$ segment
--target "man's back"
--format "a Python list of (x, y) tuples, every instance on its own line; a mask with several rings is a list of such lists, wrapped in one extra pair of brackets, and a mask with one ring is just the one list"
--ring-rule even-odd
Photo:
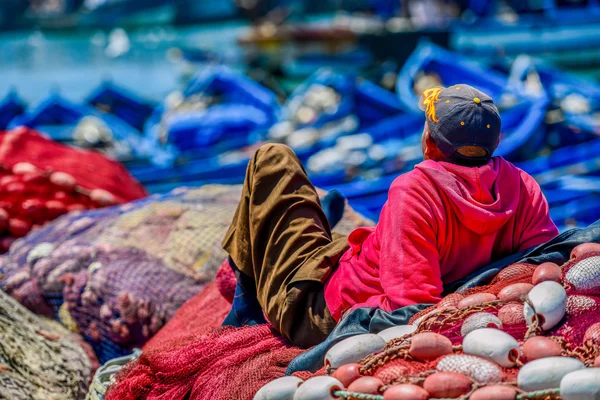
[(397, 178), (392, 185), (378, 225), (372, 232), (359, 232), (350, 236), (349, 241), (352, 248), (342, 259), (340, 265), (326, 285), (325, 297), (334, 317), (348, 308), (361, 304), (380, 307), (390, 311), (398, 307), (419, 302), (433, 302), (439, 299), (443, 284), (457, 280), (491, 261), (547, 241), (558, 234), (557, 228), (548, 216), (548, 205), (538, 185), (531, 177), (502, 158), (494, 157), (486, 165), (479, 167), (467, 167), (445, 162), (425, 161), (416, 166), (414, 170)]

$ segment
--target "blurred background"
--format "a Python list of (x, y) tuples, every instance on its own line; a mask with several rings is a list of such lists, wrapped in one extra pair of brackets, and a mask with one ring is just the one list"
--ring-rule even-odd
[(503, 117), (503, 141), (497, 153), (518, 164), (540, 182), (551, 204), (553, 217), (561, 228), (586, 225), (600, 218), (597, 202), (600, 188), (600, 88), (598, 84), (600, 57), (600, 0), (101, 0), (0, 0), (0, 131), (27, 125), (64, 144), (95, 149), (123, 163), (150, 192), (165, 192), (180, 186), (198, 186), (208, 183), (242, 183), (247, 160), (259, 144), (269, 141), (287, 143), (298, 153), (317, 187), (340, 190), (357, 210), (376, 221), (392, 180), (419, 162), (423, 116), (416, 105), (420, 93), (431, 86), (468, 83), (494, 96)]

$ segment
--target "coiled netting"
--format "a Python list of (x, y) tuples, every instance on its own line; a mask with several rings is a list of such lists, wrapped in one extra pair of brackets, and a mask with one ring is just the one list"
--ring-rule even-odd
[[(535, 265), (518, 263), (505, 268), (489, 285), (448, 295), (437, 305), (415, 315), (411, 321), (419, 324), (418, 332), (430, 331), (442, 334), (452, 340), (454, 354), (460, 356), (444, 360), (447, 356), (425, 362), (414, 359), (408, 352), (409, 346), (403, 341), (411, 336), (390, 341), (382, 352), (365, 357), (360, 363), (362, 374), (375, 376), (383, 381), (379, 394), (363, 394), (339, 391), (335, 394), (342, 398), (349, 398), (381, 400), (383, 391), (393, 385), (403, 383), (422, 385), (425, 379), (438, 370), (460, 372), (473, 379), (473, 390), (499, 381), (501, 385), (516, 386), (516, 377), (520, 367), (526, 360), (521, 356), (515, 368), (504, 368), (471, 355), (463, 355), (461, 344), (461, 327), (467, 317), (476, 313), (485, 312), (502, 318), (502, 330), (512, 335), (522, 344), (525, 339), (538, 335), (546, 336), (558, 343), (564, 356), (577, 358), (590, 367), (600, 352), (600, 253), (589, 253), (562, 265), (562, 279), (568, 296), (566, 315), (557, 326), (546, 332), (541, 331), (538, 320), (528, 326), (523, 316), (523, 301), (503, 302), (498, 300), (458, 309), (458, 302), (468, 295), (482, 293), (498, 295), (503, 288), (515, 283), (531, 283)], [(109, 391), (107, 399), (250, 399), (265, 384), (284, 375), (287, 364), (303, 350), (288, 344), (267, 325), (239, 328), (219, 328), (212, 331), (200, 322), (210, 315), (219, 317), (210, 321), (213, 326), (226, 315), (228, 303), (209, 299), (218, 290), (212, 286), (196, 297), (194, 308), (184, 306), (170, 324), (178, 324), (175, 332), (166, 327), (164, 336), (160, 332), (153, 341), (156, 345), (149, 347), (139, 360), (128, 365), (117, 377), (117, 382)], [(529, 393), (517, 391), (517, 399), (559, 399), (558, 387)], [(314, 374), (307, 371), (294, 374), (304, 379), (328, 373), (323, 367)], [(219, 288), (230, 288), (228, 283), (219, 283)], [(460, 398), (468, 399), (473, 391)]]

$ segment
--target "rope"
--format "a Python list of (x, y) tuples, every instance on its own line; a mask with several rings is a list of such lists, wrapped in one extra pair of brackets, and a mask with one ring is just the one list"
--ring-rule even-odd
[(367, 394), (360, 394), (362, 393), (344, 391), (338, 390), (340, 391), (335, 391), (333, 394), (335, 397), (357, 399), (360, 400), (383, 400), (383, 396), (381, 395)]
[(543, 390), (525, 393), (518, 394), (516, 398), (517, 400), (521, 400), (545, 398), (551, 398), (551, 396), (554, 396), (560, 394), (560, 389), (546, 389), (548, 390)]
[[(560, 394), (560, 389), (549, 389), (543, 390), (518, 394), (515, 400), (527, 400), (551, 398), (556, 395)], [(337, 397), (346, 399), (367, 400), (383, 400), (383, 396), (374, 394), (366, 394), (355, 392), (351, 392), (340, 390), (333, 392), (333, 395)], [(438, 399), (429, 399), (432, 400), (457, 400), (455, 399), (447, 399), (442, 398)]]

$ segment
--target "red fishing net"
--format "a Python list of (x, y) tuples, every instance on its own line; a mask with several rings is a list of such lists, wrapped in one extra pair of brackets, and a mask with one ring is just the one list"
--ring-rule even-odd
[[(600, 354), (600, 253), (588, 253), (562, 266), (562, 281), (567, 293), (566, 316), (553, 328), (545, 332), (539, 327), (543, 322), (540, 318), (527, 325), (523, 313), (524, 302), (532, 302), (529, 298), (502, 301), (496, 297), (505, 295), (504, 288), (517, 283), (531, 284), (536, 265), (515, 264), (502, 271), (489, 285), (446, 296), (439, 304), (416, 315), (411, 322), (418, 325), (418, 332), (431, 331), (447, 336), (453, 343), (453, 354), (424, 362), (416, 359), (409, 353), (410, 343), (405, 342), (411, 335), (390, 341), (383, 351), (369, 356), (360, 361), (362, 375), (374, 375), (382, 381), (380, 393), (394, 385), (404, 383), (423, 385), (426, 378), (438, 371), (455, 372), (468, 376), (475, 384), (474, 389), (500, 381), (514, 388), (520, 365), (528, 361), (522, 354), (513, 368), (504, 368), (488, 360), (462, 352), (463, 326), (469, 317), (482, 312), (486, 322), (501, 320), (485, 326), (497, 327), (515, 337), (521, 346), (526, 338), (545, 335), (558, 345), (563, 356), (577, 358), (589, 367)], [(301, 350), (290, 346), (267, 326), (219, 329), (208, 333), (207, 325), (180, 321), (176, 332), (172, 332), (169, 325), (151, 342), (143, 358), (130, 366), (120, 374), (107, 399), (251, 399), (261, 386), (283, 375), (286, 366)], [(212, 318), (210, 323), (216, 322), (212, 315), (216, 307), (203, 303), (218, 291), (212, 287), (184, 306), (186, 319), (200, 321), (204, 318)], [(550, 390), (534, 394), (527, 394), (528, 398), (558, 399), (558, 390)], [(483, 295), (488, 301), (469, 304), (461, 301), (470, 295)], [(227, 304), (223, 300), (218, 309), (221, 317), (225, 315)], [(313, 374), (307, 372), (296, 374), (304, 379), (310, 378)], [(230, 294), (230, 287), (222, 282), (218, 285)], [(326, 374), (324, 368), (316, 374)], [(462, 398), (470, 398), (471, 391)]]
[(135, 200), (146, 196), (145, 190), (121, 165), (98, 153), (81, 150), (65, 146), (52, 141), (27, 128), (20, 128), (0, 134), (0, 189), (3, 195), (0, 201), (0, 252), (5, 252), (16, 238), (24, 236), (33, 229), (42, 225), (69, 211), (95, 208)]

